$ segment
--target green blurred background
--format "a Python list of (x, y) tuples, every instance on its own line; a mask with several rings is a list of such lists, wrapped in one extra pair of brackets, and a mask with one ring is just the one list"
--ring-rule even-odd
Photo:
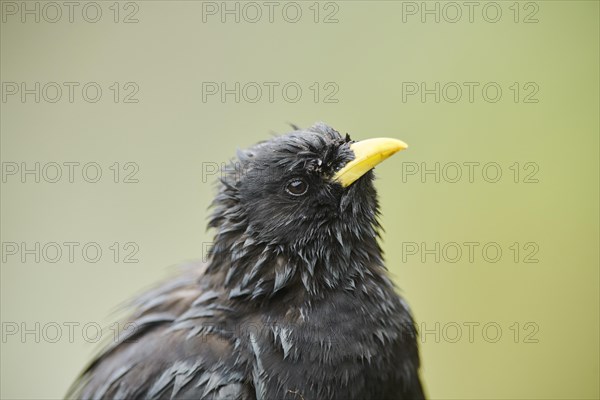
[[(76, 3), (71, 23), (67, 7), (34, 2), (2, 2), (1, 38), (2, 236), (1, 296), (1, 397), (8, 399), (60, 398), (96, 348), (94, 326), (110, 326), (115, 306), (170, 273), (167, 266), (202, 257), (212, 234), (205, 231), (206, 212), (215, 188), (205, 171), (235, 155), (235, 150), (289, 129), (288, 121), (304, 127), (321, 120), (357, 139), (387, 135), (405, 140), (411, 147), (377, 169), (387, 265), (412, 307), (421, 330), (422, 375), (430, 398), (493, 399), (599, 398), (599, 217), (598, 213), (599, 63), (599, 5), (598, 1), (476, 2), (470, 19), (468, 7), (460, 3), (365, 1), (275, 3), (272, 23), (264, 3), (157, 1)], [(78, 242), (72, 263), (67, 253), (55, 262), (51, 244), (38, 262), (23, 249), (53, 243)], [(96, 184), (83, 180), (81, 166), (91, 161), (101, 168), (102, 177)], [(97, 243), (103, 252), (99, 262), (85, 261), (80, 250), (85, 243)], [(205, 92), (224, 81), (231, 90), (240, 81), (240, 98)], [(21, 167), (33, 168), (40, 164), (40, 183), (31, 174), (20, 177)], [(433, 93), (421, 98), (421, 82), (430, 90), (439, 82), (439, 103)], [(53, 184), (53, 163), (62, 165), (63, 177)], [(71, 184), (65, 162), (79, 162)], [(77, 82), (71, 103), (64, 82)], [(91, 102), (95, 85), (103, 90), (98, 102)], [(38, 93), (21, 96), (22, 82)], [(275, 82), (272, 102), (264, 82)], [(472, 102), (464, 82), (475, 82)], [(134, 251), (136, 263), (124, 263), (124, 257)], [(225, 8), (239, 11), (239, 23), (234, 14), (222, 14)], [(91, 88), (84, 99), (81, 88), (91, 81)], [(502, 90), (502, 97), (493, 103), (497, 86)], [(255, 85), (264, 89), (256, 103)], [(297, 86), (303, 94), (293, 103)], [(463, 95), (454, 103), (459, 85)]]

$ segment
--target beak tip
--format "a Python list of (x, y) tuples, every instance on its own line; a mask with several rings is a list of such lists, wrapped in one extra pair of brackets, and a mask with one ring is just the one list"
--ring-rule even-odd
[(400, 140), (396, 139), (395, 140), (397, 143), (397, 151), (404, 150), (408, 148), (409, 147), (408, 144)]

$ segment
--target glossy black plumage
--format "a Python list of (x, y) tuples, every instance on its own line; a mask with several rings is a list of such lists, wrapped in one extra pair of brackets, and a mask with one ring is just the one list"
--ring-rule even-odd
[[(346, 188), (332, 180), (334, 173), (354, 158), (350, 140), (323, 123), (279, 136), (241, 152), (221, 180), (209, 224), (216, 232), (208, 263), (190, 264), (180, 275), (148, 292), (134, 301), (130, 320), (135, 327), (129, 336), (109, 345), (88, 367), (74, 385), (69, 396), (86, 398), (215, 399), (288, 399), (311, 400), (340, 399), (418, 399), (424, 397), (418, 374), (419, 360), (415, 328), (408, 307), (396, 293), (384, 267), (378, 239), (379, 230), (377, 198), (371, 171)], [(309, 186), (306, 194), (297, 197), (285, 189), (290, 181), (298, 177)]]

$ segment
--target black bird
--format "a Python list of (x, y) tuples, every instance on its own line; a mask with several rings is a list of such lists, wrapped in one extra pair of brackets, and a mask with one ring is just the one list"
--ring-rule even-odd
[(134, 310), (128, 321), (133, 323), (129, 333), (107, 347), (95, 358), (74, 384), (67, 396), (88, 399), (294, 399), (298, 400), (355, 399), (424, 399), (419, 376), (419, 361), (416, 330), (408, 306), (397, 293), (387, 274), (379, 244), (378, 202), (373, 182), (372, 167), (407, 146), (397, 139), (373, 139), (356, 142), (320, 122), (309, 129), (290, 132), (241, 151), (221, 178), (209, 224), (216, 232), (207, 264), (196, 263), (175, 278), (151, 290), (133, 302)]

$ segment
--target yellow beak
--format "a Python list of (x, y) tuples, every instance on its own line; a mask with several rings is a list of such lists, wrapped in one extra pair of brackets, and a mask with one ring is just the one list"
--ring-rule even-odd
[(350, 149), (355, 153), (355, 159), (349, 162), (340, 170), (336, 173), (333, 179), (338, 182), (344, 187), (349, 186), (363, 175), (380, 163), (394, 154), (399, 151), (405, 149), (409, 146), (402, 141), (390, 138), (375, 138), (361, 141), (351, 144)]

